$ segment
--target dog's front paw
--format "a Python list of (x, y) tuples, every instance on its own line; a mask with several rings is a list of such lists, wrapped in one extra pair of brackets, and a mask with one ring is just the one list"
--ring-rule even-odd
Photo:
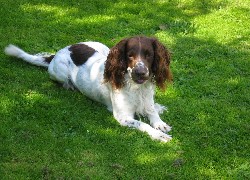
[(162, 142), (167, 142), (171, 140), (172, 138), (170, 135), (166, 134), (159, 130), (153, 129), (155, 130), (149, 133), (149, 134), (153, 140), (158, 140)]
[(151, 123), (151, 126), (154, 128), (163, 132), (169, 132), (171, 129), (171, 127), (164, 122), (160, 120), (156, 121), (155, 121)]

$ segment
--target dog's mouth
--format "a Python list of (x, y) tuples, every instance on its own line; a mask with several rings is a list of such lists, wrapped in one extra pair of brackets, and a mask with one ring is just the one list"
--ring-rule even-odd
[(146, 82), (149, 78), (149, 76), (147, 75), (140, 75), (132, 73), (132, 77), (131, 77), (133, 81), (137, 84), (142, 84)]
[(142, 84), (148, 80), (144, 78), (139, 78), (137, 79), (133, 79), (134, 82), (138, 84)]

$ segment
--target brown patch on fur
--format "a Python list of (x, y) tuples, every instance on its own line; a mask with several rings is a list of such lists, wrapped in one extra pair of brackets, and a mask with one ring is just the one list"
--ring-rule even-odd
[(107, 82), (111, 83), (112, 87), (115, 89), (119, 89), (123, 87), (125, 83), (124, 81), (125, 77), (125, 73), (127, 72), (127, 65), (126, 52), (126, 48), (127, 40), (129, 39), (126, 39), (122, 40), (112, 48), (111, 49), (107, 58), (105, 65), (104, 77), (104, 81)]
[(52, 55), (48, 57), (44, 57), (45, 60), (44, 61), (49, 64), (50, 64), (50, 63), (54, 57), (56, 55)]
[(85, 63), (89, 58), (90, 57), (96, 52), (94, 49), (84, 44), (77, 44), (73, 45), (69, 47), (69, 51), (71, 51), (71, 54), (70, 55), (73, 61), (76, 66), (79, 66)]
[(166, 81), (170, 82), (174, 79), (173, 78), (170, 68), (170, 63), (171, 57), (170, 53), (164, 45), (160, 43), (157, 39), (153, 38), (152, 39), (152, 44), (154, 48), (155, 54), (155, 55), (152, 67), (152, 71), (154, 76), (154, 80), (159, 88), (164, 91), (166, 88)]

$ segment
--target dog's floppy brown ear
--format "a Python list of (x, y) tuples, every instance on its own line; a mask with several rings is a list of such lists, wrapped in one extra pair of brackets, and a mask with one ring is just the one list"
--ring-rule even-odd
[(166, 88), (166, 81), (167, 81), (171, 82), (173, 78), (172, 75), (170, 68), (170, 62), (171, 56), (169, 50), (161, 43), (155, 38), (152, 38), (152, 44), (154, 48), (154, 59), (152, 67), (153, 79), (158, 87), (162, 90), (164, 91)]
[(113, 47), (111, 49), (108, 56), (105, 64), (104, 79), (105, 82), (109, 82), (112, 86), (115, 89), (119, 89), (123, 87), (124, 86), (125, 74), (127, 71), (127, 65), (126, 50), (126, 46), (128, 39), (123, 39)]

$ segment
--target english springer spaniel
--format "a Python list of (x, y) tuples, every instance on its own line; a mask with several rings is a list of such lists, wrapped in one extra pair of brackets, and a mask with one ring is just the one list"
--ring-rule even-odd
[[(156, 86), (165, 91), (166, 82), (172, 80), (172, 76), (170, 70), (170, 53), (157, 39), (140, 36), (136, 36), (121, 40), (120, 42), (110, 49), (106, 46), (98, 42), (84, 42), (68, 46), (60, 50), (54, 55), (49, 56), (39, 55), (32, 55), (25, 52), (14, 45), (10, 45), (5, 48), (5, 53), (22, 59), (34, 65), (47, 67), (51, 78), (63, 84), (65, 88), (77, 89), (90, 98), (106, 105), (109, 111), (113, 112), (115, 119), (123, 126), (131, 127), (147, 133), (154, 139), (164, 142), (171, 140), (171, 136), (165, 133), (171, 130), (171, 127), (161, 120), (159, 115), (167, 108), (154, 102), (154, 91)], [(150, 120), (150, 125), (141, 121), (135, 119), (136, 115), (141, 115), (146, 117)]]

